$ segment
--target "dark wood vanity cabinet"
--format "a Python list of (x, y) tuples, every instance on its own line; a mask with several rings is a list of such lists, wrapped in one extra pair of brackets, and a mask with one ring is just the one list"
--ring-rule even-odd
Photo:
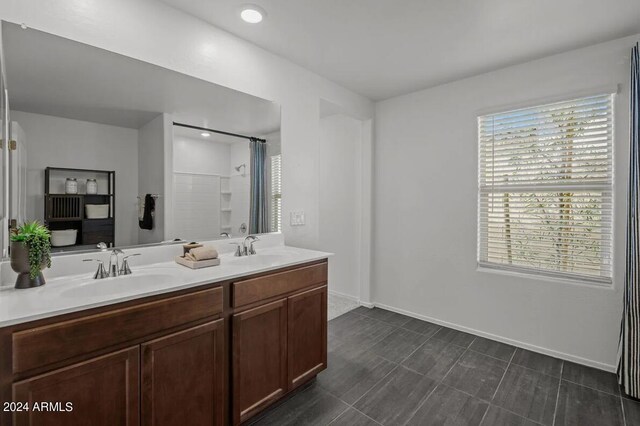
[[(61, 425), (76, 426), (92, 425), (100, 426), (124, 425), (128, 426), (139, 425), (139, 349), (137, 346), (97, 357), (56, 370), (23, 380), (13, 384), (13, 401), (31, 403), (27, 411), (14, 411), (14, 425), (19, 426), (35, 425), (44, 426), (57, 426)], [(33, 406), (34, 403), (42, 404), (48, 402), (60, 404), (54, 411)]]
[(215, 321), (174, 333), (142, 344), (141, 417), (143, 426), (170, 426), (201, 425), (222, 426), (224, 422), (224, 376), (225, 365), (224, 320), (220, 319)]
[(224, 282), (12, 326), (0, 329), (0, 400), (21, 403), (58, 403), (55, 411), (0, 411), (0, 426), (19, 425), (141, 425), (148, 426), (240, 424), (313, 377), (326, 367), (327, 307), (327, 260), (253, 276), (233, 282)]
[(288, 382), (290, 390), (297, 387), (315, 376), (327, 367), (327, 285), (316, 288), (287, 298), (288, 312), (288, 330), (287, 334), (288, 340), (287, 346), (288, 356)]
[(286, 298), (233, 315), (232, 321), (233, 332), (232, 336), (233, 352), (233, 409), (234, 424), (239, 424), (272, 403), (286, 393), (288, 389), (287, 380), (287, 311)]
[(233, 368), (233, 399), (232, 408), (234, 425), (244, 422), (286, 394), (314, 377), (327, 366), (327, 263), (323, 262), (232, 283), (232, 303), (238, 312), (232, 316)]

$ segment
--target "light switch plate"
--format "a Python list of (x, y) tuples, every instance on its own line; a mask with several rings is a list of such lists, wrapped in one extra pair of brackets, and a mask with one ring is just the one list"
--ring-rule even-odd
[(290, 225), (293, 226), (301, 226), (305, 225), (305, 218), (304, 211), (294, 211), (290, 212)]

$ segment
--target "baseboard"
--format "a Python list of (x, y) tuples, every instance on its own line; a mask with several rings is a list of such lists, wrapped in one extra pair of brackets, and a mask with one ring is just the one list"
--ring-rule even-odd
[(358, 303), (360, 302), (358, 297), (331, 290), (330, 291), (329, 289), (328, 294), (347, 299), (352, 301), (356, 303)]
[(364, 306), (368, 308), (373, 308), (374, 306), (372, 303), (366, 302), (359, 299), (358, 297), (330, 290), (327, 292), (331, 295), (332, 295), (350, 300), (356, 303), (361, 306)]
[(616, 366), (587, 359), (569, 354), (511, 339), (452, 323), (423, 315), (418, 314), (383, 304), (375, 303), (368, 307), (377, 307), (415, 318), (423, 320), (454, 329), (490, 339), (532, 351), (579, 364), (614, 373), (616, 372)]

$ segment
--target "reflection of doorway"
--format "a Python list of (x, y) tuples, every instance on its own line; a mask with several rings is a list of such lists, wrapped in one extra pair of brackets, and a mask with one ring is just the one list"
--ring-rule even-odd
[(10, 180), (11, 184), (9, 189), (10, 195), (10, 217), (11, 221), (10, 225), (13, 229), (15, 222), (18, 226), (27, 220), (26, 188), (27, 182), (27, 165), (26, 136), (22, 127), (15, 120), (11, 124), (11, 136), (10, 141), (11, 147), (9, 159), (10, 163), (10, 171), (11, 175)]
[(370, 210), (371, 190), (370, 173), (371, 161), (370, 152), (371, 142), (370, 121), (348, 115), (339, 106), (321, 100), (319, 121), (320, 137), (318, 150), (319, 156), (319, 249), (335, 253), (329, 273), (329, 285), (330, 301), (334, 301), (336, 312), (348, 308), (349, 302), (361, 302), (365, 304), (369, 303), (369, 258), (368, 241), (370, 234)]

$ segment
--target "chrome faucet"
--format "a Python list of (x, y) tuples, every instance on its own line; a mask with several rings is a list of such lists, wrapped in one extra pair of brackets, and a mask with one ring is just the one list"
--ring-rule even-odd
[[(243, 251), (245, 256), (251, 255), (255, 255), (256, 253), (255, 249), (254, 249), (253, 245), (256, 241), (260, 241), (258, 237), (252, 235), (248, 235), (244, 240), (243, 245)], [(249, 246), (247, 246), (247, 240), (249, 240)]]
[[(236, 257), (240, 257), (244, 256), (255, 255), (256, 253), (255, 249), (254, 249), (253, 245), (256, 241), (260, 241), (258, 237), (252, 235), (248, 235), (242, 243), (234, 242), (228, 243), (237, 246), (234, 255)], [(248, 246), (247, 241), (249, 241)]]
[(115, 249), (111, 252), (108, 271), (110, 277), (116, 277), (118, 276), (120, 272), (119, 265), (119, 259), (118, 255), (123, 254), (123, 251), (119, 249)]
[(132, 272), (128, 263), (128, 258), (141, 255), (141, 253), (135, 253), (123, 257), (121, 266), (119, 266), (119, 262), (118, 254), (124, 254), (122, 250), (118, 249), (115, 249), (111, 252), (108, 270), (104, 268), (104, 262), (99, 259), (84, 259), (83, 262), (95, 261), (99, 263), (98, 268), (93, 277), (95, 279), (102, 279), (112, 277), (116, 277), (120, 275), (130, 275)]
[(109, 273), (105, 270), (103, 261), (98, 259), (84, 259), (83, 262), (87, 262), (92, 261), (98, 262), (98, 268), (93, 277), (95, 279), (102, 279), (107, 278), (109, 277)]
[(236, 245), (236, 249), (234, 255), (236, 257), (240, 257), (244, 255), (244, 253), (242, 249), (242, 244), (237, 242), (233, 242), (228, 244)]
[(135, 253), (123, 257), (122, 262), (122, 264), (119, 270), (119, 275), (128, 275), (132, 274), (132, 272), (129, 266), (128, 259), (128, 258), (141, 255), (141, 253)]

